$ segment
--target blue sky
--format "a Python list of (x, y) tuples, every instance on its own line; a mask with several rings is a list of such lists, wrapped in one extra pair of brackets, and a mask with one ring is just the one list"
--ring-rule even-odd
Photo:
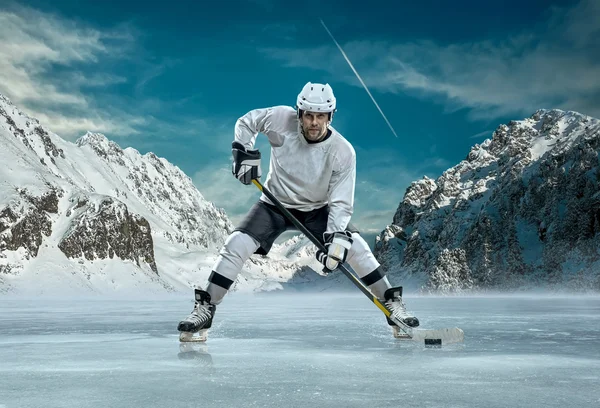
[[(235, 223), (258, 197), (256, 187), (240, 185), (230, 174), (230, 148), (235, 120), (250, 109), (282, 104), (294, 106), (296, 95), (306, 82), (329, 82), (338, 98), (338, 110), (333, 124), (355, 147), (357, 154), (357, 184), (354, 223), (370, 238), (389, 224), (408, 184), (426, 175), (434, 179), (466, 157), (470, 147), (487, 139), (499, 124), (529, 116), (538, 108), (558, 108), (600, 117), (600, 1), (574, 1), (442, 2), (402, 2), (392, 1), (299, 3), (268, 0), (210, 2), (175, 1), (34, 1), (0, 1), (0, 91), (59, 135), (73, 141), (88, 130), (101, 132), (124, 147), (131, 146), (143, 153), (151, 151), (179, 166), (194, 182), (206, 198), (225, 209)], [(319, 21), (323, 19), (356, 68), (396, 132), (396, 137)], [(263, 153), (263, 171), (268, 170), (268, 145), (264, 136), (256, 143)]]

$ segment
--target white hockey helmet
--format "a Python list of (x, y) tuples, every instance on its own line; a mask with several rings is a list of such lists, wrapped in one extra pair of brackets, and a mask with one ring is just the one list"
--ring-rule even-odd
[(300, 115), (300, 111), (324, 112), (333, 114), (336, 110), (336, 100), (331, 87), (329, 84), (321, 84), (308, 82), (303, 88), (301, 92), (298, 94), (296, 107)]

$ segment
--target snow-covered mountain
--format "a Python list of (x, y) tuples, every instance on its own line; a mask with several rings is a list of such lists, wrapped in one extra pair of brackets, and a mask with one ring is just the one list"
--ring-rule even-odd
[(542, 287), (571, 290), (600, 290), (600, 120), (571, 111), (539, 110), (529, 118), (499, 126), (490, 139), (473, 147), (464, 161), (446, 171), (435, 181), (427, 177), (411, 183), (390, 224), (376, 240), (375, 253), (387, 272), (404, 282), (412, 282), (427, 290), (449, 292), (480, 288), (503, 290), (521, 288), (526, 289)]
[[(225, 212), (206, 200), (182, 171), (164, 159), (150, 153), (142, 155), (133, 148), (123, 149), (100, 134), (88, 133), (72, 144), (49, 131), (35, 119), (22, 112), (5, 97), (0, 95), (0, 273), (0, 292), (49, 292), (53, 290), (77, 290), (104, 291), (148, 289), (158, 291), (183, 290), (205, 282), (220, 248), (233, 227)], [(310, 259), (296, 259), (293, 241), (276, 247), (269, 257), (253, 256), (236, 283), (233, 289), (266, 290), (281, 287), (280, 283), (289, 281), (300, 268), (296, 260), (311, 264)], [(317, 276), (313, 271), (303, 270), (295, 279), (302, 281), (307, 274)]]

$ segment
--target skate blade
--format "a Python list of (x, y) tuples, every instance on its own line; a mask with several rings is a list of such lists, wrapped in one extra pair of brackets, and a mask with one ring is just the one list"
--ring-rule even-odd
[(180, 332), (179, 340), (184, 343), (189, 342), (206, 342), (207, 340), (208, 333), (208, 329), (204, 329), (194, 333), (195, 332)]

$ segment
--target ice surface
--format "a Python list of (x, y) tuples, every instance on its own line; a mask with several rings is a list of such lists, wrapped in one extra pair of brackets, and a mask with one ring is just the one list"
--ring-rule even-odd
[(0, 297), (0, 408), (53, 407), (343, 407), (600, 407), (600, 297), (477, 297), (463, 298), (407, 297), (406, 304), (428, 328), (459, 326), (465, 330), (465, 344), (433, 348), (394, 339), (382, 313), (360, 294), (297, 294), (275, 293), (256, 295), (231, 293), (219, 307), (207, 344), (179, 344), (176, 323), (191, 311), (191, 294), (147, 299), (72, 298), (63, 300), (44, 298), (20, 299)]

